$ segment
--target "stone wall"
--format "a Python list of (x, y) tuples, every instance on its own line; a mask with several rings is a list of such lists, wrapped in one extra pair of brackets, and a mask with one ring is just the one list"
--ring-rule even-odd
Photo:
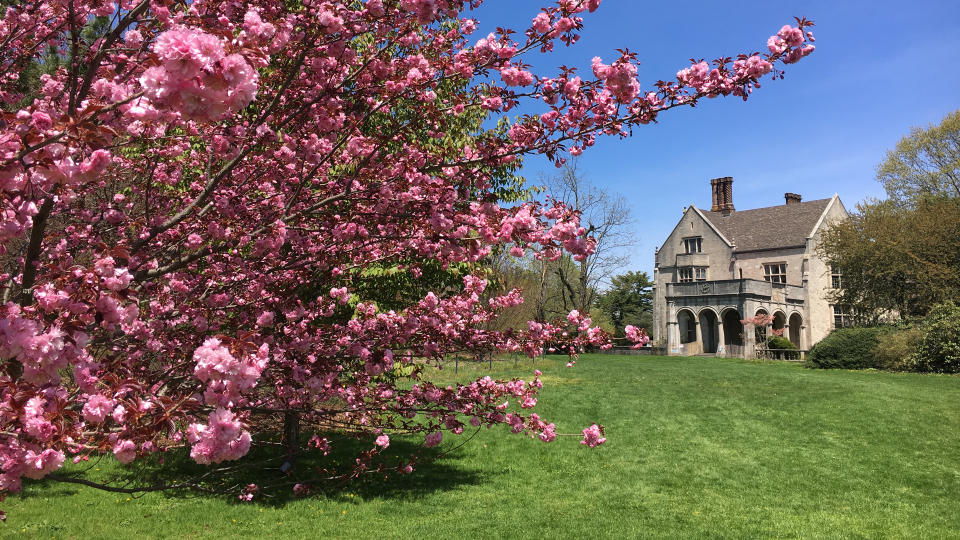
[[(677, 225), (656, 253), (654, 275), (654, 333), (652, 337), (656, 341), (665, 338), (663, 334), (667, 318), (667, 308), (665, 298), (666, 284), (678, 282), (678, 267), (683, 266), (703, 266), (707, 268), (707, 280), (731, 279), (735, 277), (730, 263), (732, 250), (728, 244), (700, 214), (693, 206), (687, 208)], [(698, 236), (702, 239), (701, 253), (691, 255), (685, 254), (684, 239)]]
[(816, 233), (807, 241), (807, 252), (809, 256), (809, 270), (807, 274), (808, 308), (809, 317), (808, 330), (809, 343), (815, 343), (822, 339), (832, 331), (834, 322), (834, 316), (829, 297), (832, 291), (831, 270), (829, 263), (816, 256), (816, 247), (822, 232), (829, 225), (848, 218), (848, 214), (839, 199), (835, 198), (826, 212), (823, 222)]

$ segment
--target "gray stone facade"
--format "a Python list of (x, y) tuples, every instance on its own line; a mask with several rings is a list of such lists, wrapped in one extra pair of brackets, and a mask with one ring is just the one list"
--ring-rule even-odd
[(821, 231), (826, 225), (847, 218), (847, 213), (838, 197), (802, 202), (799, 195), (787, 192), (784, 205), (737, 212), (734, 208), (731, 177), (711, 180), (713, 203), (711, 211), (705, 212), (692, 205), (686, 209), (677, 225), (655, 255), (654, 321), (653, 338), (665, 345), (669, 355), (714, 354), (720, 356), (751, 357), (755, 350), (755, 332), (749, 327), (745, 330), (742, 320), (760, 314), (774, 316), (773, 322), (764, 331), (766, 336), (778, 329), (801, 349), (808, 349), (833, 329), (834, 313), (828, 298), (832, 283), (829, 264), (817, 257), (816, 246)]

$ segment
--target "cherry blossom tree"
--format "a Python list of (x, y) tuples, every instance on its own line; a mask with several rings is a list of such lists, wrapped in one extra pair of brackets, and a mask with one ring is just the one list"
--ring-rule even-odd
[[(443, 388), (425, 380), (420, 367), (456, 352), (520, 351), (536, 356), (548, 342), (574, 354), (586, 344), (604, 345), (609, 339), (578, 312), (552, 324), (531, 322), (523, 331), (489, 331), (485, 323), (522, 299), (518, 290), (481, 302), (485, 280), (468, 273), (456, 289), (430, 292), (394, 310), (354, 294), (375, 268), (419, 274), (426, 263), (444, 268), (481, 261), (497, 246), (554, 260), (564, 250), (581, 259), (593, 250), (575, 212), (558, 203), (497, 204), (495, 171), (537, 152), (562, 165), (567, 154), (579, 155), (601, 135), (622, 137), (666, 111), (720, 95), (747, 98), (762, 76), (782, 77), (779, 65), (795, 62), (814, 50), (803, 18), (769, 38), (766, 52), (694, 62), (669, 79), (641, 87), (634, 52), (592, 61), (592, 76), (567, 67), (551, 74), (533, 74), (526, 59), (578, 41), (586, 12), (597, 10), (600, 0), (564, 0), (531, 14), (531, 25), (519, 34), (504, 30), (477, 38), (471, 12), (482, 0), (244, 0), (26, 0), (7, 7), (0, 28), (0, 249), (3, 263), (0, 317), (0, 493), (17, 492), (23, 478), (50, 478), (130, 491), (171, 487), (114, 486), (92, 482), (77, 472), (56, 472), (65, 463), (111, 452), (122, 464), (182, 448), (198, 463), (213, 466), (247, 455), (250, 447), (285, 424), (288, 462), (305, 453), (326, 454), (339, 434), (370, 443), (349, 469), (332, 472), (325, 478), (348, 478), (372, 471), (412, 472), (416, 458), (389, 456), (391, 436), (421, 437), (426, 448), (473, 427), (499, 425), (549, 442), (558, 436), (556, 426), (533, 412), (541, 380), (483, 380)], [(52, 46), (61, 62), (26, 96), (17, 75), (46, 56)], [(456, 119), (480, 111), (500, 120), (503, 129), (463, 129)], [(593, 447), (605, 441), (600, 425), (583, 430), (583, 443)], [(95, 16), (108, 18), (101, 31), (85, 41), (84, 28)], [(248, 500), (264, 486), (239, 487), (240, 497)], [(297, 483), (300, 494), (323, 477)]]

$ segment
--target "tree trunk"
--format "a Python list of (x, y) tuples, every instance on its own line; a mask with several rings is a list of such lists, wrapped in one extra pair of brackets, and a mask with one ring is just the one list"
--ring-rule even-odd
[(535, 306), (535, 321), (542, 323), (546, 322), (545, 308), (546, 298), (546, 286), (547, 264), (547, 260), (541, 260), (541, 268), (540, 285)]
[(287, 461), (291, 468), (296, 464), (296, 460), (299, 452), (300, 426), (300, 416), (298, 412), (294, 411), (286, 411), (284, 414), (283, 439), (283, 443), (286, 453)]
[(578, 286), (579, 290), (579, 296), (576, 308), (580, 313), (588, 312), (593, 299), (589, 298), (588, 273), (587, 261), (582, 261), (579, 265), (579, 269), (580, 273)]

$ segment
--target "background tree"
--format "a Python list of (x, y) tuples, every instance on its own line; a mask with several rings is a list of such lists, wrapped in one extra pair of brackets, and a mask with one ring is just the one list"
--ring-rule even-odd
[(960, 198), (916, 197), (908, 207), (891, 200), (861, 203), (848, 220), (836, 224), (825, 231), (819, 246), (820, 253), (842, 273), (840, 289), (835, 290), (833, 302), (854, 307), (854, 317), (862, 322), (876, 321), (893, 311), (905, 317), (925, 315), (931, 307), (939, 303), (960, 298)]
[(834, 292), (832, 301), (852, 307), (855, 321), (870, 323), (895, 313), (905, 317), (924, 315), (937, 303), (960, 298), (960, 172), (960, 110), (947, 115), (939, 125), (912, 129), (910, 134), (899, 141), (877, 168), (877, 178), (883, 185), (888, 195), (888, 200), (862, 202), (848, 221), (837, 223), (826, 232), (818, 249), (842, 275), (842, 287)]
[(883, 184), (889, 199), (899, 204), (911, 205), (927, 196), (942, 197), (960, 197), (960, 111), (955, 111), (945, 116), (939, 125), (931, 125), (926, 128), (912, 127), (910, 134), (901, 139), (893, 150), (888, 151), (886, 158), (877, 168), (877, 178)]
[(625, 336), (624, 329), (628, 324), (640, 328), (649, 329), (653, 323), (652, 309), (653, 303), (652, 282), (646, 272), (629, 271), (612, 277), (609, 287), (598, 296), (596, 306), (611, 322), (614, 328), (614, 336), (619, 339)]
[[(543, 300), (546, 304), (552, 296), (563, 310), (575, 309), (585, 313), (596, 303), (601, 285), (618, 269), (623, 267), (627, 260), (624, 250), (633, 244), (636, 237), (629, 228), (633, 222), (628, 206), (622, 196), (610, 194), (591, 183), (580, 169), (578, 160), (574, 159), (565, 164), (558, 175), (546, 178), (546, 189), (551, 198), (564, 203), (578, 212), (587, 235), (595, 240), (594, 252), (576, 261), (568, 257), (547, 263), (546, 273), (542, 273), (547, 296)], [(550, 274), (551, 279), (546, 279), (546, 274)]]

